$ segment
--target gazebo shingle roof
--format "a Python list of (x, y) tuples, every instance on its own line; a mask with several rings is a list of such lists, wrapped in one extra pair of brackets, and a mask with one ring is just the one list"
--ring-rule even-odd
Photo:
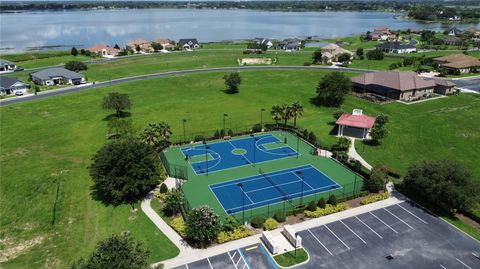
[(357, 115), (349, 114), (345, 113), (347, 114), (342, 114), (341, 116), (336, 122), (337, 125), (343, 125), (353, 127), (371, 129), (373, 126), (375, 122), (376, 118), (374, 117), (369, 116), (365, 115)]

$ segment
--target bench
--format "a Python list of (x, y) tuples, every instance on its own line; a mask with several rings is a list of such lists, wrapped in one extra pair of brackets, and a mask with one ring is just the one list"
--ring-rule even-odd
[(293, 246), (297, 248), (302, 246), (302, 239), (299, 235), (295, 236), (296, 233), (293, 228), (289, 225), (285, 225), (283, 229), (283, 234), (292, 245)]
[(272, 254), (275, 255), (279, 252), (279, 248), (278, 244), (274, 241), (272, 236), (270, 232), (268, 231), (264, 231), (262, 234), (262, 240), (263, 242)]

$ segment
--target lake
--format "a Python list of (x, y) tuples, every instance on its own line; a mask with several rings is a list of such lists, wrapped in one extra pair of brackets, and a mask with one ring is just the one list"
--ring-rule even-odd
[[(98, 43), (106, 43), (112, 45), (117, 43), (121, 46), (134, 39), (141, 38), (152, 40), (159, 37), (164, 37), (176, 40), (180, 38), (196, 38), (201, 42), (249, 39), (255, 37), (281, 38), (314, 36), (320, 38), (330, 38), (341, 37), (364, 32), (378, 26), (387, 26), (393, 29), (424, 29), (442, 30), (448, 28), (449, 24), (433, 23), (426, 24), (402, 18), (400, 14), (380, 12), (277, 12), (273, 11), (193, 9), (120, 9), (118, 10), (64, 11), (48, 11), (0, 14), (0, 47), (2, 53), (18, 52), (34, 48), (68, 48), (74, 45), (81, 48), (87, 48)], [(458, 28), (479, 27), (480, 24), (461, 24)]]

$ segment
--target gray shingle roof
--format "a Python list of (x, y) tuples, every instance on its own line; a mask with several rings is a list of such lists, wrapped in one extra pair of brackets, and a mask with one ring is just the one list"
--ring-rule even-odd
[(79, 79), (84, 77), (83, 75), (66, 69), (58, 67), (59, 68), (50, 68), (39, 71), (31, 74), (31, 76), (42, 80), (48, 80), (54, 77), (62, 77), (68, 79)]
[(29, 85), (19, 80), (13, 78), (1, 76), (0, 79), (0, 89), (7, 89), (11, 88), (14, 84), (19, 83), (21, 83), (25, 85)]
[(1, 59), (0, 60), (0, 65), (14, 65), (16, 64), (12, 62), (7, 60)]
[(196, 38), (189, 38), (185, 39), (180, 39), (178, 43), (178, 44), (182, 46), (186, 44), (189, 44), (191, 42), (192, 45), (198, 44), (198, 42)]

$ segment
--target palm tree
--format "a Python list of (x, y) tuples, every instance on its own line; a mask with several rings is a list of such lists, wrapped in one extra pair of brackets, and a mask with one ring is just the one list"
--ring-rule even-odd
[(285, 104), (284, 103), (281, 107), (281, 118), (284, 120), (284, 124), (287, 125), (288, 120), (290, 119), (292, 114), (291, 111), (291, 107), (289, 105)]
[(294, 127), (296, 127), (296, 122), (299, 117), (303, 116), (304, 110), (302, 104), (301, 104), (297, 101), (290, 106), (291, 117), (295, 118), (294, 119)]
[(278, 123), (282, 118), (282, 107), (281, 107), (277, 105), (273, 105), (270, 113), (273, 120), (274, 120), (278, 128)]
[(161, 136), (162, 140), (168, 141), (169, 140), (172, 133), (171, 129), (168, 123), (164, 122), (161, 122), (158, 127), (158, 130)]
[(154, 146), (156, 146), (160, 140), (160, 133), (158, 132), (158, 128), (157, 124), (153, 123), (150, 123), (143, 131), (141, 135), (141, 140), (145, 143)]

